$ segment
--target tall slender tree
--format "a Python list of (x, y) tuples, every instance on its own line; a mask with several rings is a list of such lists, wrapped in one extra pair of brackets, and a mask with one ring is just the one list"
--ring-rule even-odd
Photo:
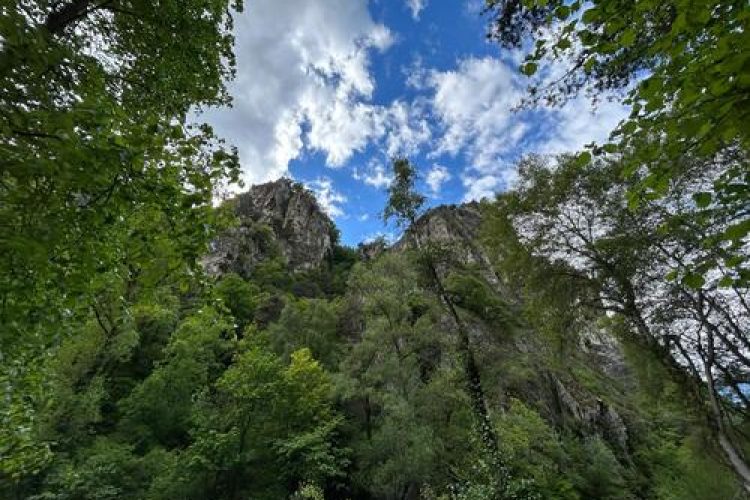
[(427, 269), (428, 278), (453, 322), (458, 334), (458, 349), (463, 367), (467, 392), (470, 398), (473, 413), (476, 419), (481, 441), (487, 452), (497, 476), (498, 491), (501, 495), (507, 480), (508, 472), (500, 454), (497, 435), (491, 421), (479, 370), (469, 336), (469, 330), (446, 288), (435, 257), (428, 247), (427, 242), (423, 241), (416, 225), (417, 219), (423, 212), (425, 197), (416, 191), (417, 172), (407, 158), (396, 158), (393, 162), (393, 170), (394, 178), (388, 190), (389, 199), (383, 213), (384, 220), (394, 219), (402, 227), (408, 226), (416, 248)]

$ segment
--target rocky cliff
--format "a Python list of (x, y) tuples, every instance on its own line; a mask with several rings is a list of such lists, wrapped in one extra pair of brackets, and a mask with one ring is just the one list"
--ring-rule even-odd
[[(556, 352), (562, 348), (543, 332), (535, 331), (533, 318), (523, 316), (523, 293), (494, 268), (492, 253), (481, 240), (482, 208), (476, 203), (435, 207), (425, 213), (390, 248), (383, 239), (360, 245), (358, 253), (360, 261), (374, 261), (384, 253), (406, 251), (417, 247), (436, 249), (438, 257), (437, 269), (461, 308), (482, 373), (484, 389), (495, 404), (507, 405), (511, 398), (519, 398), (540, 412), (548, 422), (584, 437), (598, 436), (606, 442), (624, 464), (632, 461), (634, 424), (632, 407), (625, 406), (623, 395), (634, 389), (633, 377), (626, 366), (621, 346), (610, 333), (593, 322), (583, 322), (563, 354)], [(259, 262), (274, 256), (281, 256), (294, 271), (315, 269), (332, 256), (338, 231), (318, 205), (313, 195), (299, 184), (284, 179), (254, 187), (229, 202), (238, 219), (238, 225), (216, 239), (204, 263), (209, 272), (216, 274), (232, 272), (248, 277)], [(484, 315), (469, 293), (468, 301), (452, 290), (449, 277), (453, 274), (477, 276), (492, 292), (494, 304), (499, 306), (492, 314)], [(341, 328), (354, 341), (364, 325), (355, 311)], [(453, 326), (446, 316), (445, 331), (448, 336)], [(560, 356), (565, 356), (565, 363), (550, 363)]]
[[(599, 394), (588, 389), (574, 377), (548, 369), (539, 353), (548, 349), (547, 341), (536, 332), (521, 326), (522, 331), (498, 351), (495, 339), (507, 332), (498, 332), (498, 325), (478, 317), (469, 317), (468, 322), (480, 363), (491, 365), (504, 357), (528, 360), (526, 368), (537, 376), (523, 382), (525, 395), (548, 409), (547, 417), (561, 424), (567, 421), (586, 435), (599, 435), (627, 457), (628, 447), (628, 428), (618, 409)], [(447, 282), (451, 273), (459, 269), (474, 271), (493, 289), (500, 300), (506, 303), (509, 316), (516, 315), (521, 298), (514, 295), (511, 284), (504, 282), (494, 269), (488, 252), (481, 240), (482, 213), (478, 202), (459, 205), (444, 205), (431, 209), (418, 219), (389, 250), (402, 251), (419, 246), (435, 246), (441, 254), (438, 271)], [(629, 385), (629, 375), (619, 343), (611, 334), (592, 324), (579, 333), (578, 355), (583, 363), (602, 379), (611, 381), (623, 391)], [(507, 390), (508, 380), (485, 380), (487, 390)], [(507, 329), (501, 325), (499, 330)]]
[(233, 209), (238, 219), (239, 224), (212, 241), (210, 254), (203, 259), (204, 267), (212, 275), (234, 272), (247, 277), (260, 261), (276, 256), (281, 256), (293, 271), (307, 270), (317, 268), (331, 255), (338, 233), (333, 223), (319, 206), (314, 196), (300, 184), (288, 179), (281, 179), (276, 181), (254, 186), (248, 191), (227, 202)]
[(394, 250), (399, 251), (415, 246), (417, 242), (438, 245), (450, 253), (451, 258), (462, 265), (468, 265), (476, 268), (485, 280), (495, 288), (498, 292), (502, 292), (500, 281), (492, 269), (487, 253), (479, 241), (482, 218), (478, 203), (473, 202), (459, 205), (442, 205), (431, 209), (418, 219), (393, 246)]

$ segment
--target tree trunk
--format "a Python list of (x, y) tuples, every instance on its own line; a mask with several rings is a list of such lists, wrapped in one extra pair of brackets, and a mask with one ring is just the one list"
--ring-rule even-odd
[(49, 14), (44, 24), (48, 33), (52, 35), (60, 33), (67, 26), (85, 14), (92, 0), (73, 0), (72, 2), (65, 5), (61, 8)]
[[(451, 298), (444, 287), (434, 262), (430, 256), (425, 253), (425, 257), (431, 278), (437, 290), (438, 295), (448, 311), (456, 327), (459, 338), (459, 352), (461, 357), (466, 379), (466, 389), (471, 401), (471, 409), (478, 422), (480, 436), (482, 443), (489, 453), (494, 469), (498, 473), (501, 484), (505, 482), (506, 470), (499, 451), (497, 435), (490, 419), (485, 396), (481, 382), (481, 377), (471, 345), (468, 331)], [(417, 249), (422, 252), (422, 247), (419, 236), (415, 230), (414, 236)], [(416, 227), (412, 219), (411, 226)]]
[[(715, 390), (711, 369), (711, 362), (704, 365), (706, 381), (704, 382), (688, 374), (683, 366), (678, 363), (667, 347), (660, 345), (641, 315), (635, 301), (635, 294), (629, 283), (623, 283), (627, 298), (625, 305), (626, 316), (633, 322), (636, 328), (637, 334), (633, 336), (635, 341), (656, 355), (664, 365), (674, 380), (683, 387), (688, 389), (694, 400), (694, 406), (699, 409), (703, 406), (703, 412), (709, 423), (712, 432), (726, 460), (746, 491), (750, 492), (750, 468), (741, 452), (732, 442), (726, 432), (719, 400)], [(705, 410), (705, 396), (701, 387), (707, 388), (709, 397), (710, 411)], [(710, 348), (713, 349), (713, 341)]]
[(727, 430), (724, 424), (724, 412), (721, 406), (716, 390), (713, 377), (712, 368), (714, 364), (714, 346), (713, 339), (709, 334), (708, 351), (707, 355), (708, 359), (704, 361), (705, 376), (708, 389), (711, 412), (709, 418), (720, 448), (724, 454), (727, 461), (742, 483), (746, 491), (750, 492), (750, 469), (741, 451), (735, 447), (727, 434)]

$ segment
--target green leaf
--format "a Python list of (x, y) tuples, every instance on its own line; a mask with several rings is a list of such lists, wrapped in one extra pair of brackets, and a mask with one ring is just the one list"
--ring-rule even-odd
[(635, 42), (636, 36), (635, 30), (628, 28), (622, 33), (619, 39), (620, 44), (625, 47), (629, 47)]
[(688, 273), (683, 279), (683, 283), (690, 288), (695, 289), (700, 289), (705, 283), (705, 279), (702, 275), (694, 273)]
[(693, 198), (698, 208), (705, 208), (710, 205), (712, 199), (712, 195), (707, 192), (701, 192), (693, 194)]
[(587, 165), (591, 160), (591, 153), (587, 151), (585, 151), (579, 154), (578, 154), (575, 160), (575, 165), (580, 168), (581, 168)]
[(569, 7), (565, 5), (561, 5), (556, 8), (555, 12), (555, 16), (560, 20), (565, 20), (570, 14), (570, 7)]
[(594, 57), (589, 57), (584, 64), (584, 70), (587, 74), (591, 73), (596, 63), (596, 58)]
[(739, 255), (735, 255), (728, 258), (727, 258), (725, 262), (728, 267), (733, 267), (731, 268), (737, 267), (743, 263), (745, 259), (745, 257)]
[(722, 288), (728, 288), (732, 286), (734, 282), (733, 278), (730, 276), (725, 276), (718, 282), (718, 286)]
[(750, 231), (750, 219), (746, 220), (730, 226), (730, 227), (725, 230), (723, 235), (726, 240), (739, 240), (745, 237)]
[(593, 8), (585, 11), (582, 16), (582, 21), (587, 24), (595, 23), (599, 20), (601, 15), (601, 11), (597, 8)]
[(621, 128), (621, 130), (624, 135), (629, 135), (635, 132), (637, 128), (637, 122), (633, 120), (628, 120)]
[(537, 64), (533, 62), (529, 62), (522, 65), (520, 69), (523, 74), (527, 76), (531, 76), (535, 74), (538, 68)]

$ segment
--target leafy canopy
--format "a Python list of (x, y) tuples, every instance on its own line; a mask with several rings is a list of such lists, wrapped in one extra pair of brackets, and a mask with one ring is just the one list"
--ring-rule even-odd
[[(696, 204), (710, 216), (719, 212), (731, 221), (706, 244), (722, 246), (726, 254), (722, 259), (697, 263), (694, 273), (703, 274), (722, 267), (735, 270), (730, 275), (733, 283), (745, 287), (750, 281), (750, 272), (747, 267), (747, 243), (750, 232), (750, 215), (746, 209), (750, 200), (750, 169), (748, 165), (750, 106), (750, 25), (750, 8), (742, 0), (647, 0), (635, 2), (620, 0), (596, 0), (592, 2), (553, 0), (487, 0), (486, 8), (492, 19), (488, 37), (506, 47), (521, 47), (530, 36), (534, 44), (520, 70), (527, 75), (542, 74), (530, 87), (529, 100), (560, 104), (583, 92), (598, 94), (608, 91), (624, 91), (632, 113), (614, 132), (610, 143), (592, 150), (597, 153), (622, 155), (625, 159), (624, 175), (639, 179), (627, 192), (630, 208), (634, 209), (647, 200), (664, 196), (672, 184), (695, 163), (725, 162), (725, 169), (695, 197)], [(557, 63), (566, 58), (567, 70), (550, 82), (546, 63)]]

